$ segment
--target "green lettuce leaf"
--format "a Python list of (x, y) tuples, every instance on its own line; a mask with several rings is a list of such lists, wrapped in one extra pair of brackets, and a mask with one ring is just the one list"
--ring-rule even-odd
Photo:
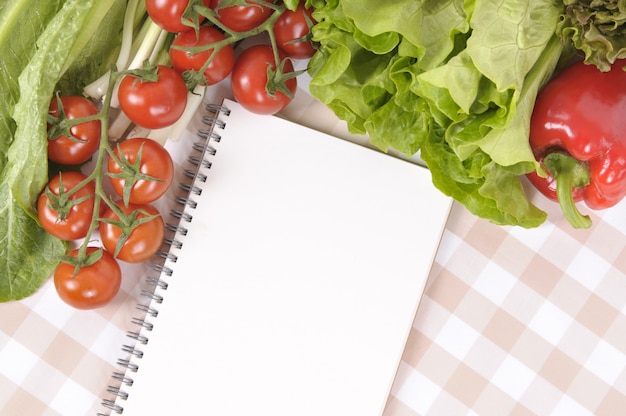
[(401, 36), (408, 42), (415, 46), (418, 54), (416, 56), (419, 60), (419, 67), (424, 70), (441, 65), (455, 49), (456, 37), (460, 34), (466, 34), (470, 29), (463, 0), (427, 0), (423, 1), (407, 0), (384, 1), (376, 0), (364, 0), (360, 1), (341, 1), (344, 13), (352, 20), (359, 31), (370, 37), (395, 38), (397, 44)]
[(626, 57), (626, 2), (622, 0), (562, 0), (566, 7), (560, 22), (558, 30), (563, 39), (572, 41), (575, 49), (583, 51), (585, 63), (595, 65), (602, 71), (608, 71), (613, 63), (618, 59)]
[[(23, 72), (19, 75), (20, 97), (13, 110), (13, 118), (16, 124), (15, 138), (9, 148), (7, 166), (2, 174), (10, 186), (14, 197), (25, 210), (35, 216), (34, 205), (39, 193), (48, 181), (47, 162), (47, 148), (46, 127), (49, 104), (55, 90), (56, 84), (80, 52), (74, 45), (80, 45), (85, 32), (91, 34), (95, 28), (89, 16), (96, 3), (97, 9), (107, 2), (94, 0), (68, 0), (50, 22), (36, 42), (36, 51)], [(113, 0), (107, 0), (110, 5)]]
[(49, 234), (12, 198), (11, 188), (3, 181), (0, 185), (0, 219), (0, 249), (0, 302), (22, 299), (31, 295), (44, 283), (58, 264), (60, 258), (67, 250), (67, 244)]
[(18, 77), (36, 51), (33, 46), (50, 19), (55, 15), (62, 5), (63, 1), (11, 0), (2, 0), (0, 4), (0, 154), (0, 172), (5, 167), (8, 149), (13, 140), (16, 126), (11, 116), (15, 104), (19, 98), (19, 90)]
[[(0, 106), (0, 157), (0, 243), (0, 301), (20, 299), (30, 295), (49, 277), (67, 248), (67, 244), (44, 231), (38, 223), (34, 208), (38, 194), (47, 181), (47, 147), (46, 126), (48, 107), (58, 83), (64, 74), (81, 74), (75, 80), (76, 86), (102, 73), (111, 53), (118, 45), (112, 36), (104, 43), (99, 37), (100, 22), (108, 25), (102, 34), (113, 34), (121, 30), (125, 0), (74, 0), (46, 2), (23, 0), (0, 3), (0, 67), (1, 91), (7, 99)], [(82, 58), (89, 59), (103, 57), (95, 66), (87, 66)], [(26, 52), (17, 61), (12, 58), (22, 51)]]
[(92, 82), (108, 71), (111, 67), (115, 63), (121, 47), (123, 24), (122, 26), (128, 0), (108, 0), (95, 2), (81, 29), (78, 40), (74, 43), (72, 51), (65, 66), (69, 65), (56, 85), (56, 89), (62, 91), (66, 94), (82, 94), (84, 87)]
[(537, 92), (554, 71), (563, 49), (555, 31), (563, 8), (550, 0), (528, 2), (524, 0), (402, 0), (395, 2), (382, 2), (374, 0), (312, 0), (318, 24), (313, 28), (313, 38), (321, 45), (309, 64), (310, 91), (347, 123), (351, 132), (368, 135), (372, 143), (385, 151), (392, 148), (409, 155), (419, 152), (431, 171), (435, 186), (462, 203), (473, 213), (495, 223), (535, 227), (545, 221), (546, 215), (529, 202), (520, 181), (520, 176), (537, 168), (528, 140), (530, 118)]

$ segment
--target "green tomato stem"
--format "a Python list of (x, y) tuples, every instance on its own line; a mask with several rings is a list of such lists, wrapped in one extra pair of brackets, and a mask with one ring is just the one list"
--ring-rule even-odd
[(244, 39), (252, 37), (262, 33), (267, 32), (273, 49), (276, 67), (280, 67), (280, 60), (273, 28), (278, 19), (287, 9), (284, 4), (277, 5), (267, 2), (261, 1), (259, 3), (274, 10), (269, 18), (258, 26), (248, 31), (240, 32), (236, 32), (225, 26), (217, 19), (213, 10), (205, 6), (201, 5), (194, 6), (197, 12), (211, 22), (215, 26), (227, 34), (225, 39), (211, 44), (197, 47), (183, 48), (179, 48), (193, 54), (212, 49), (213, 51), (210, 57), (199, 72), (202, 73), (208, 66), (212, 60), (222, 48), (228, 45), (234, 44)]
[(548, 155), (543, 159), (547, 169), (556, 181), (556, 189), (557, 197), (563, 213), (568, 222), (575, 228), (589, 228), (592, 223), (589, 215), (582, 215), (576, 206), (573, 196), (573, 189), (575, 188), (587, 186), (590, 181), (587, 167), (572, 157), (565, 154), (555, 152)]
[[(94, 211), (91, 223), (83, 242), (79, 248), (79, 257), (86, 256), (87, 248), (91, 239), (92, 234), (99, 225), (99, 215), (102, 202), (110, 206), (113, 203), (106, 195), (103, 188), (103, 176), (102, 174), (104, 161), (106, 156), (111, 150), (108, 139), (108, 123), (112, 92), (117, 81), (120, 75), (118, 72), (111, 72), (111, 81), (108, 86), (107, 92), (104, 96), (104, 100), (102, 108), (99, 113), (101, 125), (101, 138), (95, 166), (84, 182), (94, 181), (95, 185)], [(75, 189), (79, 189), (78, 185)]]

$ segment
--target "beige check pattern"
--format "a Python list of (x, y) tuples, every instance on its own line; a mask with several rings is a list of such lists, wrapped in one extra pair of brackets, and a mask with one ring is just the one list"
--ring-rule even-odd
[(474, 217), (458, 205), (454, 206), (424, 297), (419, 309), (386, 411), (384, 416), (449, 415), (513, 415), (614, 416), (626, 414), (626, 203), (592, 216), (595, 226), (590, 230), (572, 230), (561, 217), (558, 206), (546, 203), (552, 221), (533, 231), (496, 226)]
[[(495, 226), (468, 213), (461, 205), (454, 204), (428, 284), (409, 337), (384, 416), (524, 416), (528, 415), (583, 416), (616, 416), (626, 414), (626, 201), (611, 209), (592, 213), (593, 227), (589, 230), (573, 230), (563, 218), (558, 206), (533, 193), (535, 202), (549, 213), (549, 222), (534, 230)], [(107, 390), (113, 372), (118, 370), (117, 359), (129, 356), (120, 347), (130, 342), (125, 333), (136, 328), (130, 320), (143, 314), (136, 309), (147, 276), (154, 277), (149, 265), (125, 265), (122, 290), (112, 304), (95, 311), (77, 311), (61, 303), (50, 280), (33, 297), (0, 305), (0, 416), (78, 416), (109, 412), (100, 401), (114, 398)], [(302, 113), (296, 119), (319, 110), (319, 105), (304, 100)], [(191, 152), (187, 143), (173, 143), (184, 156)], [(217, 91), (207, 102), (220, 102)], [(327, 112), (317, 122), (331, 121)], [(192, 125), (200, 125), (201, 112)], [(178, 180), (185, 178), (179, 165)]]
[[(593, 215), (594, 227), (590, 230), (572, 230), (561, 217), (557, 206), (537, 198), (548, 209), (551, 221), (534, 230), (496, 226), (473, 216), (458, 204), (454, 206), (388, 402), (384, 416), (453, 415), (564, 415), (622, 415), (626, 405), (626, 204)], [(125, 266), (127, 276), (121, 293), (111, 305), (96, 311), (75, 311), (61, 303), (50, 281), (35, 295), (25, 300), (0, 305), (0, 414), (10, 416), (62, 415), (66, 416), (108, 413), (100, 404), (102, 398), (113, 398), (107, 391), (117, 359), (124, 356), (119, 347), (128, 341), (124, 334), (131, 328), (131, 317), (139, 315), (135, 308), (148, 265)]]

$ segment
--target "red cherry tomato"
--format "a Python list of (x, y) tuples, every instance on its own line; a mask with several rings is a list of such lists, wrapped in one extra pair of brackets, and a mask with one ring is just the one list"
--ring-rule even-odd
[[(56, 269), (53, 277), (55, 288), (60, 298), (69, 305), (78, 309), (92, 309), (106, 305), (113, 299), (118, 292), (121, 285), (122, 274), (119, 264), (110, 254), (102, 250), (102, 257), (93, 264), (88, 266), (82, 266), (74, 276), (75, 266), (65, 262), (61, 262)], [(87, 247), (87, 255), (101, 249), (96, 247)], [(77, 257), (80, 250), (76, 249), (69, 253), (70, 257)]]
[[(94, 120), (85, 122), (72, 126), (70, 129), (72, 139), (62, 134), (48, 140), (48, 158), (53, 161), (65, 165), (72, 165), (84, 163), (98, 150), (101, 137), (101, 124), (99, 120)], [(79, 96), (60, 96), (61, 101), (64, 113), (68, 120), (92, 116), (98, 114), (99, 110), (95, 104), (87, 98)], [(57, 97), (54, 97), (50, 103), (49, 112), (50, 115), (57, 118), (61, 116), (59, 108)], [(49, 131), (52, 126), (48, 124)]]
[[(116, 202), (120, 208), (127, 216), (138, 210), (144, 211), (137, 214), (137, 219), (155, 215), (155, 217), (148, 221), (138, 225), (125, 235), (128, 237), (115, 257), (120, 260), (131, 263), (139, 263), (147, 260), (153, 256), (158, 250), (163, 242), (164, 234), (164, 222), (157, 209), (151, 205), (137, 205), (131, 204), (127, 207), (120, 201)], [(99, 228), (100, 235), (104, 248), (111, 253), (115, 253), (118, 242), (120, 238), (124, 234), (122, 229), (117, 225), (101, 221)], [(109, 208), (104, 213), (102, 218), (116, 221), (120, 219), (113, 209)]]
[(121, 108), (128, 118), (136, 124), (147, 129), (156, 129), (169, 126), (176, 122), (184, 112), (187, 101), (187, 88), (181, 75), (173, 68), (158, 64), (158, 80), (154, 82), (143, 81), (133, 75), (128, 74), (123, 77), (119, 85), (118, 96)]
[[(172, 159), (168, 151), (156, 141), (146, 138), (134, 138), (123, 141), (115, 148), (113, 153), (120, 160), (121, 166), (114, 158), (110, 157), (107, 164), (107, 175), (115, 191), (119, 196), (124, 197), (124, 189), (128, 187), (128, 202), (135, 204), (144, 204), (153, 202), (162, 196), (168, 189), (173, 181), (174, 167)], [(119, 175), (124, 171), (132, 176), (128, 181)], [(141, 151), (141, 159), (138, 167), (134, 166), (139, 156)]]
[(287, 10), (278, 18), (274, 25), (274, 31), (277, 43), (280, 49), (288, 56), (297, 59), (303, 59), (311, 57), (315, 52), (315, 48), (310, 40), (302, 40), (310, 34), (310, 29), (309, 25), (314, 23), (312, 16), (313, 8), (305, 9), (303, 1), (301, 2), (295, 11)]
[[(236, 61), (231, 78), (231, 84), (234, 97), (242, 106), (252, 112), (259, 114), (273, 114), (281, 110), (293, 100), (281, 91), (271, 92), (267, 90), (268, 82), (268, 64), (272, 69), (276, 69), (274, 54), (271, 45), (255, 45), (243, 51)], [(291, 78), (284, 82), (291, 94), (295, 94), (297, 85), (296, 78)], [(292, 72), (294, 67), (288, 58), (284, 66), (284, 72)]]
[[(150, 17), (158, 26), (167, 31), (174, 33), (188, 31), (193, 29), (193, 27), (182, 23), (183, 15), (189, 3), (189, 0), (146, 0), (146, 9)], [(210, 0), (204, 0), (203, 4), (209, 8)], [(204, 16), (198, 16), (198, 23), (200, 23), (204, 20)]]
[[(53, 198), (48, 195), (47, 190), (57, 196), (61, 194), (61, 189), (65, 193), (74, 188), (87, 177), (81, 173), (73, 171), (59, 173), (49, 181), (46, 188), (40, 195), (38, 199), (38, 216), (41, 226), (49, 233), (60, 239), (68, 241), (85, 237), (91, 224), (94, 213), (95, 191), (95, 184), (91, 181), (71, 195), (68, 201), (56, 205)], [(75, 201), (86, 197), (86, 199), (78, 203)]]
[(272, 14), (273, 10), (268, 7), (251, 0), (247, 1), (251, 6), (234, 6), (219, 8), (218, 7), (222, 0), (211, 0), (210, 7), (218, 13), (217, 18), (223, 25), (232, 30), (238, 32), (243, 32), (251, 30), (262, 24)]
[[(220, 49), (203, 72), (206, 85), (212, 85), (217, 83), (225, 78), (231, 73), (234, 63), (234, 52), (231, 45), (226, 45)], [(200, 71), (213, 53), (215, 49), (209, 49), (193, 54), (185, 50), (170, 48), (169, 53), (170, 59), (174, 68), (181, 73), (190, 70)], [(213, 27), (203, 26), (199, 30), (198, 37), (194, 31), (189, 31), (181, 33), (174, 39), (172, 46), (187, 47), (191, 47), (206, 46), (225, 39), (223, 34)]]

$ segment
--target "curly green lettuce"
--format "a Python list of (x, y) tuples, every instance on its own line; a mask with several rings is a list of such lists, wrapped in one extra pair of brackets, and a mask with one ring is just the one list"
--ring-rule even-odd
[(626, 0), (563, 0), (565, 11), (559, 24), (559, 32), (564, 40), (570, 40), (575, 48), (584, 54), (585, 63), (596, 65), (600, 71), (608, 71), (616, 60), (626, 57)]
[(311, 93), (347, 122), (352, 133), (368, 135), (372, 143), (385, 151), (392, 148), (411, 156), (418, 152), (432, 173), (434, 186), (463, 204), (474, 214), (499, 224), (535, 227), (545, 222), (546, 214), (531, 203), (519, 177), (538, 168), (528, 142), (530, 118), (537, 93), (554, 72), (563, 48), (555, 30), (564, 7), (553, 0), (528, 1), (524, 0), (400, 0), (392, 2), (373, 0), (311, 0), (317, 22), (313, 29), (313, 36), (320, 46), (309, 65)]

